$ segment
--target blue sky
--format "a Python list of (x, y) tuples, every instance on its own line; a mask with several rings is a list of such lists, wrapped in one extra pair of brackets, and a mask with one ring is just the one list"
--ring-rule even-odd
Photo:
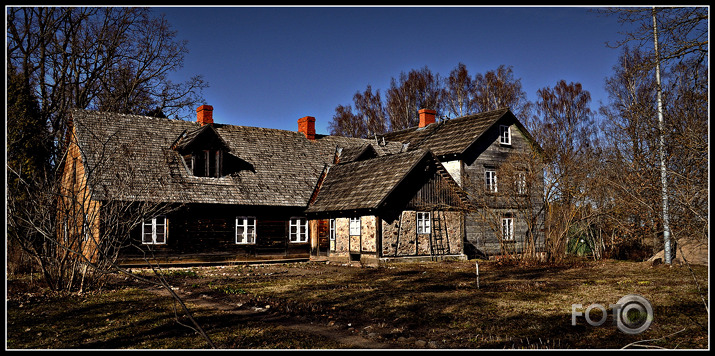
[(188, 40), (189, 53), (181, 70), (173, 74), (173, 79), (179, 82), (199, 73), (211, 86), (203, 92), (206, 103), (214, 107), (214, 120), (218, 123), (297, 130), (297, 120), (304, 116), (316, 116), (316, 132), (326, 134), (337, 105), (353, 105), (352, 96), (370, 85), (384, 95), (392, 78), (403, 72), (426, 67), (444, 77), (461, 62), (472, 75), (496, 69), (500, 65), (512, 66), (515, 77), (520, 79), (529, 101), (535, 101), (537, 89), (554, 86), (559, 80), (581, 83), (592, 95), (592, 108), (597, 109), (599, 101), (605, 101), (604, 80), (611, 74), (620, 52), (605, 45), (607, 41), (614, 42), (622, 38), (619, 32), (626, 31), (613, 16), (608, 17), (592, 12), (586, 7), (254, 7), (155, 7), (153, 11), (164, 14), (180, 40)]

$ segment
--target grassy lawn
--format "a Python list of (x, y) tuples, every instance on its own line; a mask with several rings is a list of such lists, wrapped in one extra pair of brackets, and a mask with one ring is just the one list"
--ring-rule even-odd
[[(652, 267), (645, 263), (609, 261), (581, 261), (569, 264), (522, 266), (480, 261), (480, 285), (477, 289), (474, 261), (462, 262), (398, 263), (379, 268), (363, 268), (317, 263), (306, 263), (173, 269), (163, 271), (173, 287), (193, 299), (186, 303), (218, 348), (347, 348), (340, 340), (350, 335), (356, 335), (392, 348), (537, 348), (560, 349), (587, 348), (619, 348), (635, 342), (634, 347), (709, 348), (708, 316), (702, 298), (707, 302), (709, 281), (707, 267), (663, 266)], [(147, 286), (119, 277), (103, 291), (81, 295), (52, 296), (37, 290), (14, 292), (23, 280), (10, 280), (7, 307), (7, 349), (39, 348), (165, 349), (208, 348), (206, 342), (192, 330), (181, 325), (190, 321), (180, 313), (175, 317), (173, 300), (145, 290)], [(627, 294), (638, 294), (649, 300), (653, 310), (653, 323), (643, 333), (632, 335), (621, 332), (614, 324), (610, 306)], [(572, 304), (582, 304), (581, 312), (594, 303), (607, 307), (606, 322), (600, 326), (590, 326), (582, 315), (572, 326)], [(262, 312), (258, 317), (217, 310), (201, 300), (246, 310), (261, 308)], [(590, 314), (591, 320), (600, 320), (601, 314), (596, 310)], [(295, 327), (296, 321), (306, 327)], [(292, 326), (285, 322), (290, 317)]]

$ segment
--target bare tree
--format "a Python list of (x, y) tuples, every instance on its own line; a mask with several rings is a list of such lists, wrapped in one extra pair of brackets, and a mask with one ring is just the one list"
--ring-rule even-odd
[(518, 117), (529, 117), (531, 104), (526, 100), (526, 93), (523, 91), (520, 79), (514, 79), (513, 70), (511, 66), (500, 65), (496, 70), (487, 71), (484, 75), (480, 74), (475, 75), (473, 82), (473, 88), (474, 92), (473, 97), (476, 112), (480, 112), (494, 110), (508, 107)]
[(434, 74), (426, 67), (419, 70), (412, 70), (407, 74), (403, 72), (400, 74), (399, 79), (392, 78), (390, 88), (386, 94), (386, 102), (385, 107), (389, 120), (391, 130), (395, 131), (411, 127), (417, 126), (419, 121), (417, 114), (420, 109), (426, 108), (434, 110), (439, 113), (441, 112), (443, 91), (439, 74)]
[(709, 160), (709, 120), (708, 69), (702, 64), (685, 62), (671, 68), (668, 78), (665, 95), (667, 106), (666, 116), (670, 118), (666, 128), (667, 140), (668, 179), (672, 231), (676, 242), (679, 236), (703, 242), (707, 241), (708, 234)]
[[(8, 189), (7, 206), (8, 238), (32, 258), (38, 268), (47, 287), (56, 291), (83, 291), (100, 287), (106, 282), (109, 275), (121, 273), (138, 280), (166, 289), (177, 302), (194, 326), (188, 326), (204, 337), (210, 347), (215, 347), (209, 336), (191, 315), (187, 307), (162, 276), (160, 266), (153, 265), (147, 257), (146, 263), (155, 273), (154, 279), (132, 273), (118, 264), (119, 253), (135, 244), (129, 235), (150, 218), (169, 213), (181, 205), (143, 199), (145, 195), (155, 195), (156, 184), (143, 179), (143, 172), (132, 169), (131, 161), (140, 155), (141, 148), (134, 142), (112, 140), (99, 132), (85, 132), (81, 141), (77, 139), (76, 130), (72, 126), (62, 164), (58, 166), (63, 168), (48, 172), (48, 176), (34, 176), (30, 179), (25, 179), (11, 167), (7, 167), (9, 175), (16, 177), (13, 189)], [(134, 245), (150, 255), (153, 251)], [(108, 177), (112, 177), (111, 184), (107, 184)]]
[(443, 104), (445, 108), (445, 114), (457, 117), (464, 116), (478, 112), (475, 106), (474, 91), (474, 83), (466, 67), (463, 63), (459, 63), (457, 67), (450, 72), (449, 76), (444, 79), (444, 85), (445, 89), (443, 99)]
[(354, 94), (353, 99), (355, 110), (350, 105), (346, 106), (339, 105), (332, 120), (329, 124), (331, 134), (348, 137), (368, 138), (371, 135), (381, 134), (387, 131), (388, 125), (385, 110), (383, 106), (379, 89), (373, 93), (372, 88), (369, 84), (364, 92), (358, 92)]
[[(544, 216), (547, 205), (545, 200), (543, 178), (544, 161), (539, 147), (532, 147), (527, 151), (520, 151), (512, 153), (499, 167), (497, 175), (502, 183), (499, 188), (498, 193), (504, 200), (506, 205), (510, 207), (517, 221), (524, 226), (525, 233), (520, 257), (524, 259), (535, 259), (543, 246), (539, 245), (542, 231), (544, 231), (545, 225)], [(502, 251), (508, 251), (503, 246)]]
[(608, 219), (603, 227), (612, 237), (611, 248), (617, 249), (620, 245), (634, 247), (645, 244), (658, 245), (651, 242), (657, 234), (660, 219), (656, 207), (659, 206), (657, 169), (658, 165), (657, 148), (657, 133), (652, 127), (652, 119), (655, 115), (654, 97), (655, 83), (646, 55), (641, 50), (624, 47), (619, 63), (614, 66), (614, 75), (606, 79), (606, 89), (609, 94), (609, 105), (600, 107), (600, 112), (604, 119), (602, 128), (604, 135), (604, 157), (601, 180), (610, 190), (610, 202), (607, 213)]
[[(600, 109), (605, 119), (603, 129), (605, 134), (606, 154), (604, 176), (613, 190), (612, 197), (613, 206), (609, 212), (612, 233), (624, 240), (640, 240), (644, 237), (649, 241), (661, 236), (662, 230), (661, 197), (660, 193), (659, 131), (652, 126), (656, 111), (654, 99), (656, 90), (651, 66), (641, 64), (648, 61), (640, 50), (631, 50), (626, 47), (618, 66), (614, 67), (615, 74), (607, 80), (606, 88), (609, 93), (609, 104)], [(707, 235), (707, 202), (708, 191), (707, 176), (708, 157), (707, 90), (707, 69), (697, 63), (683, 62), (664, 73), (665, 83), (664, 100), (666, 111), (665, 146), (670, 204), (671, 229), (674, 236), (682, 236), (703, 241)], [(663, 247), (662, 242), (652, 244), (654, 252)]]
[[(655, 10), (658, 22), (660, 60), (666, 63), (673, 61), (678, 61), (684, 58), (692, 58), (700, 64), (708, 55), (709, 35), (708, 27), (709, 19), (709, 8), (705, 6), (696, 6), (694, 7), (631, 7), (598, 9), (597, 12), (607, 15), (617, 16), (619, 23), (634, 25), (630, 31), (621, 33), (623, 38), (608, 45), (614, 47), (620, 47), (631, 43), (634, 47), (653, 48), (653, 11)], [(654, 66), (655, 58), (650, 56), (650, 65)]]
[(560, 259), (564, 255), (569, 236), (569, 232), (574, 223), (589, 217), (589, 191), (594, 174), (596, 137), (593, 115), (589, 107), (590, 93), (584, 90), (579, 83), (567, 83), (561, 79), (553, 88), (543, 88), (538, 91), (539, 98), (536, 103), (536, 113), (532, 122), (534, 126), (531, 132), (543, 149), (546, 164), (544, 177), (545, 191), (548, 207), (546, 217), (546, 247), (551, 259)]
[[(8, 211), (9, 237), (20, 245), (37, 263), (49, 288), (56, 290), (83, 290), (88, 285), (101, 285), (103, 275), (115, 270), (118, 254), (129, 242), (129, 233), (139, 226), (144, 219), (166, 212), (171, 206), (161, 203), (153, 203), (136, 200), (117, 200), (107, 197), (97, 199), (97, 192), (107, 190), (103, 179), (107, 174), (124, 174), (112, 187), (111, 191), (129, 195), (137, 191), (153, 189), (151, 185), (139, 187), (136, 182), (143, 182), (136, 176), (141, 172), (118, 171), (117, 167), (126, 165), (130, 151), (138, 149), (129, 143), (117, 145), (106, 142), (97, 142), (94, 146), (102, 147), (101, 151), (85, 152), (73, 134), (69, 134), (69, 149), (63, 157), (62, 169), (49, 172), (47, 176), (36, 176), (31, 179), (23, 179), (12, 167), (8, 167), (9, 175), (17, 177), (16, 186), (8, 191)], [(89, 165), (86, 161), (88, 157), (93, 157), (93, 164)]]
[(367, 129), (364, 124), (364, 123), (353, 111), (352, 106), (348, 105), (346, 106), (340, 105), (335, 109), (335, 113), (329, 125), (331, 135), (361, 138), (367, 137)]
[(654, 45), (655, 71), (656, 84), (658, 125), (659, 133), (659, 142), (658, 149), (660, 164), (661, 191), (662, 201), (663, 232), (664, 254), (664, 259), (666, 264), (672, 264), (671, 245), (670, 238), (671, 232), (670, 228), (668, 202), (669, 201), (668, 194), (665, 149), (665, 135), (664, 128), (663, 105), (661, 78), (661, 62), (658, 37), (658, 29), (656, 11), (654, 6), (652, 12)]
[(526, 93), (522, 90), (521, 81), (514, 78), (512, 67), (502, 66), (483, 75), (479, 74), (471, 78), (464, 63), (459, 63), (446, 78), (442, 79), (439, 74), (435, 74), (426, 67), (401, 73), (398, 78), (392, 77), (390, 87), (386, 92), (384, 105), (379, 90), (373, 92), (369, 85), (364, 93), (357, 92), (353, 98), (354, 106), (339, 105), (330, 126), (332, 134), (356, 137), (364, 137), (371, 134), (378, 134), (388, 130), (397, 131), (418, 125), (418, 110), (425, 108), (436, 110), (439, 116), (449, 116), (458, 117), (495, 109), (509, 107), (519, 118), (529, 115), (532, 104), (526, 100)]
[[(656, 95), (654, 99), (658, 121), (659, 141), (658, 146), (661, 189), (661, 219), (666, 263), (672, 262), (670, 238), (671, 236), (669, 199), (672, 191), (669, 187), (669, 169), (667, 146), (668, 127), (671, 125), (666, 121), (677, 118), (665, 116), (668, 110), (664, 93), (665, 89), (661, 82), (661, 73), (675, 61), (679, 65), (686, 63), (697, 68), (707, 56), (708, 50), (708, 7), (653, 7), (651, 8), (611, 8), (600, 11), (609, 15), (616, 14), (621, 22), (633, 23), (640, 26), (625, 34), (624, 39), (616, 43), (616, 47), (628, 43), (635, 42), (637, 46), (644, 49), (649, 47), (653, 49), (652, 55), (647, 56), (648, 60), (647, 66), (652, 69), (655, 79)], [(695, 73), (701, 72), (697, 69)]]
[(187, 50), (186, 43), (174, 40), (176, 34), (162, 17), (154, 18), (147, 8), (95, 7), (9, 7), (7, 11), (7, 58), (8, 70), (20, 73), (30, 81), (39, 105), (40, 115), (47, 123), (56, 145), (54, 161), (64, 152), (62, 135), (66, 133), (67, 117), (71, 109), (99, 109), (138, 114), (161, 111), (168, 115), (189, 115), (187, 108), (195, 107), (200, 98), (200, 92), (206, 85), (199, 76), (178, 84), (169, 81), (167, 74), (180, 68)]
[(363, 93), (356, 93), (353, 99), (359, 116), (361, 117), (367, 128), (368, 135), (382, 134), (386, 132), (388, 125), (385, 111), (382, 102), (379, 89), (374, 94), (371, 87), (369, 84), (367, 88)]
[(464, 189), (473, 193), (469, 195), (473, 201), (480, 231), (485, 241), (497, 241), (501, 257), (517, 260), (534, 260), (540, 258), (536, 253), (542, 251), (542, 232), (545, 227), (546, 197), (544, 193), (543, 176), (544, 160), (539, 148), (531, 146), (531, 149), (511, 152), (495, 169), (497, 179), (487, 183), (478, 173), (476, 177), (467, 173), (463, 179)]

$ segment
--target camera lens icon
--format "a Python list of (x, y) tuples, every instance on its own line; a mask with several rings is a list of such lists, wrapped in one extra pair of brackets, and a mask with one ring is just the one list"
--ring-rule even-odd
[(618, 329), (627, 334), (638, 334), (648, 329), (653, 320), (653, 310), (651, 305), (648, 300), (641, 296), (636, 294), (631, 294), (623, 297), (617, 301), (618, 311), (613, 315), (616, 318)]

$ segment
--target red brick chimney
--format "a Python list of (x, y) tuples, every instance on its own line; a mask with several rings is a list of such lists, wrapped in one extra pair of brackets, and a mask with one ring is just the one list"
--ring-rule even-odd
[(298, 131), (304, 134), (308, 140), (315, 140), (315, 118), (310, 116), (306, 116), (298, 120)]
[(421, 109), (418, 111), (419, 115), (419, 128), (422, 128), (427, 126), (435, 122), (436, 111), (428, 109)]
[(203, 105), (199, 107), (198, 107), (196, 111), (197, 113), (197, 122), (202, 126), (208, 124), (213, 124), (213, 116), (212, 118), (213, 107), (209, 105)]

